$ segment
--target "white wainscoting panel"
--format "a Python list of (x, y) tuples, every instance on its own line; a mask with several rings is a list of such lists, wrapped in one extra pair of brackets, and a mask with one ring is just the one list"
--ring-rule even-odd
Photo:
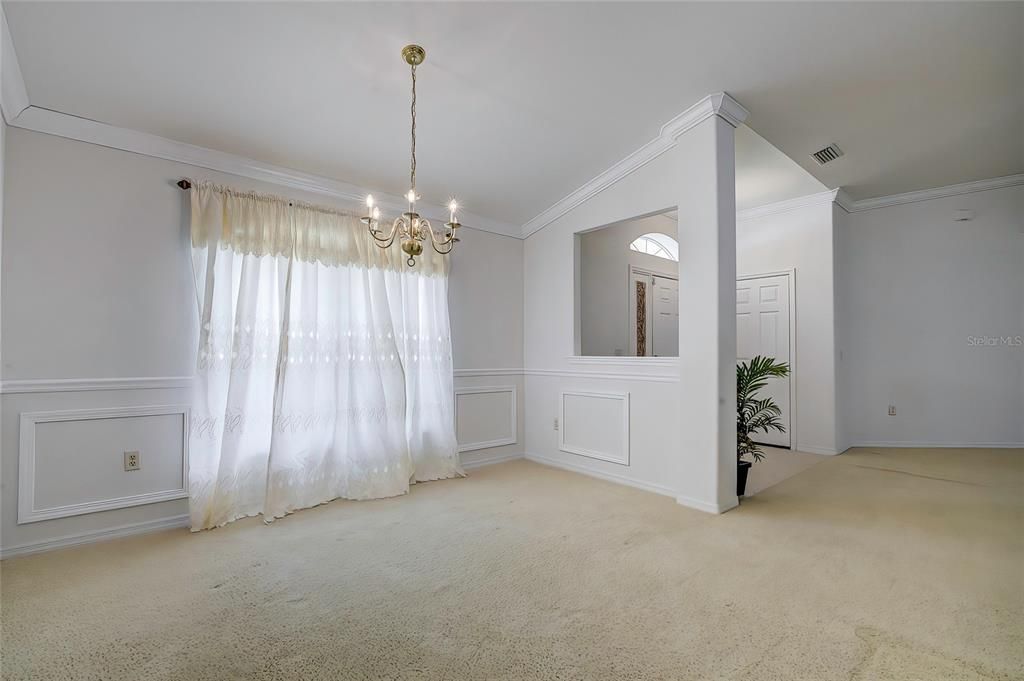
[(562, 451), (583, 456), (629, 466), (630, 432), (629, 393), (563, 391), (560, 395), (559, 447)]
[(517, 440), (518, 427), (517, 406), (517, 389), (515, 385), (491, 387), (460, 387), (455, 390), (456, 414), (456, 430), (459, 452), (464, 452), (515, 444)]
[[(188, 436), (189, 406), (174, 404), (31, 412), (20, 414), (18, 523), (22, 524), (183, 498), (188, 497)], [(124, 451), (140, 451), (140, 470), (124, 471)]]

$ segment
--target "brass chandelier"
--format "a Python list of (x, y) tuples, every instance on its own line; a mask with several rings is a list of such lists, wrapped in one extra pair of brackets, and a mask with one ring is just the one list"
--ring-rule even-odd
[(411, 267), (416, 264), (416, 257), (422, 253), (424, 242), (428, 240), (435, 251), (443, 255), (449, 254), (459, 240), (455, 232), (461, 225), (456, 219), (457, 202), (452, 199), (448, 206), (450, 218), (444, 225), (445, 229), (439, 236), (434, 230), (429, 221), (416, 212), (415, 203), (420, 197), (416, 192), (416, 69), (425, 59), (425, 50), (419, 45), (411, 44), (404, 47), (401, 53), (404, 60), (411, 68), (412, 95), (411, 102), (411, 145), (410, 188), (405, 197), (408, 202), (408, 210), (394, 220), (389, 230), (381, 229), (379, 221), (381, 216), (380, 207), (376, 206), (372, 194), (366, 197), (367, 215), (360, 219), (366, 224), (377, 245), (388, 249), (398, 238), (402, 250), (408, 257), (406, 262)]

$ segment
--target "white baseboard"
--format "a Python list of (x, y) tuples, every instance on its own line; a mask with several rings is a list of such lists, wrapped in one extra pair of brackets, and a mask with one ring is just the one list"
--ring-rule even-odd
[(632, 487), (664, 496), (672, 497), (681, 505), (697, 510), (713, 514), (721, 514), (740, 505), (737, 498), (730, 503), (722, 505), (713, 504), (683, 496), (676, 495), (674, 491), (664, 486), (637, 480), (618, 474), (595, 470), (584, 465), (571, 463), (532, 453), (528, 453), (524, 456), (527, 460), (600, 479), (607, 481)]
[(812, 446), (799, 446), (792, 450), (801, 453), (806, 453), (822, 455), (836, 455), (841, 452), (833, 448)]
[(4, 559), (79, 545), (176, 528), (184, 528), (189, 526), (190, 522), (187, 514), (175, 516), (92, 531), (51, 539), (28, 543), (0, 549), (0, 559)]
[(526, 452), (525, 458), (534, 462), (586, 475), (607, 481), (632, 487), (665, 496), (675, 497), (674, 491), (664, 486), (637, 480), (618, 474), (595, 470), (587, 466), (566, 462), (545, 456)]
[(515, 452), (506, 454), (493, 454), (474, 458), (472, 461), (465, 461), (461, 462), (463, 469), (473, 469), (505, 462), (524, 458), (523, 452)]
[(676, 495), (676, 502), (681, 505), (693, 509), (712, 514), (721, 514), (739, 506), (738, 498), (727, 504), (714, 504), (680, 495)]
[(850, 447), (858, 447), (865, 448), (869, 447), (882, 448), (961, 448), (1024, 449), (1024, 442), (1012, 443), (999, 442), (995, 443), (984, 443), (974, 442), (966, 443), (901, 441), (876, 441), (872, 442), (851, 443)]

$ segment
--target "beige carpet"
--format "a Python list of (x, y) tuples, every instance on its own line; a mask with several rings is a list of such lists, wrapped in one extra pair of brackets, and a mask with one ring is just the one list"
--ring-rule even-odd
[(771, 447), (763, 447), (764, 459), (760, 462), (756, 462), (749, 471), (745, 497), (752, 497), (765, 490), (789, 478), (810, 467), (826, 460), (831, 457)]
[(251, 679), (609, 679), (963, 680), (1024, 679), (1024, 451), (915, 451), (851, 452), (819, 463), (745, 501), (739, 509), (718, 517), (684, 509), (670, 499), (522, 461), (476, 470), (469, 479), (417, 485), (408, 497), (374, 502), (340, 502), (301, 512), (266, 527), (254, 519), (200, 535), (176, 531), (3, 561), (2, 569), (3, 679), (204, 680)]

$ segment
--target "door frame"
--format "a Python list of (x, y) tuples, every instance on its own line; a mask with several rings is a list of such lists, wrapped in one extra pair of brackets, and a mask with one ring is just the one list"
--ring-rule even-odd
[[(627, 301), (627, 351), (632, 353), (628, 356), (636, 357), (636, 336), (635, 332), (636, 326), (635, 301), (634, 293), (631, 286), (634, 274), (651, 277), (659, 277), (673, 280), (678, 282), (678, 273), (671, 275), (662, 274), (641, 266), (628, 264), (626, 281)], [(653, 319), (648, 315), (648, 319), (652, 319), (651, 335), (653, 343)], [(649, 355), (643, 356), (656, 359), (656, 357)], [(650, 303), (653, 309), (653, 297)], [(678, 356), (678, 348), (675, 355)]]
[(797, 343), (796, 326), (797, 314), (796, 275), (795, 267), (781, 270), (737, 275), (736, 282), (771, 277), (787, 277), (789, 298), (790, 356), (790, 392), (789, 397), (790, 405), (790, 451), (798, 451), (797, 432), (798, 415), (797, 406)]

